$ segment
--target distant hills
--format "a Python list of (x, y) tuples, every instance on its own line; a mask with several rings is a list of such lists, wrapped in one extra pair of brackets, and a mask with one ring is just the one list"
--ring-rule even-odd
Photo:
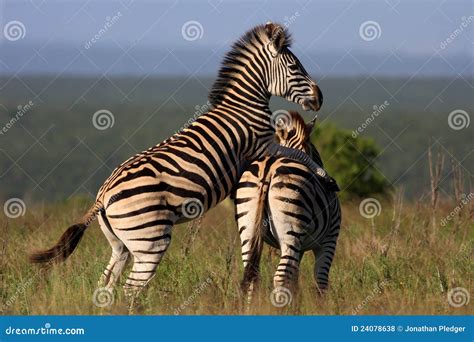
[[(0, 200), (16, 197), (38, 200), (53, 200), (81, 194), (93, 195), (115, 167), (130, 156), (159, 142), (170, 136), (203, 111), (214, 77), (158, 77), (58, 76), (53, 74), (41, 76), (0, 77)], [(367, 76), (356, 78), (325, 78), (319, 81), (325, 100), (317, 122), (331, 122), (350, 131), (362, 128), (361, 137), (372, 137), (382, 151), (376, 158), (376, 165), (394, 186), (404, 188), (406, 197), (417, 199), (430, 188), (427, 161), (427, 147), (431, 142), (447, 156), (442, 185), (446, 194), (451, 194), (451, 157), (461, 162), (466, 186), (473, 182), (471, 173), (474, 168), (474, 159), (472, 139), (472, 122), (464, 128), (454, 129), (450, 126), (450, 113), (463, 111), (467, 113), (466, 120), (472, 121), (472, 96), (473, 78), (388, 78)], [(112, 113), (110, 128), (101, 130), (94, 127), (93, 117), (99, 111)], [(274, 98), (271, 102), (271, 109), (297, 109), (301, 111), (299, 107), (282, 99)], [(315, 113), (302, 113), (307, 120)]]
[[(158, 46), (154, 48), (93, 45), (88, 49), (84, 46), (50, 44), (43, 48), (39, 45), (25, 43), (17, 44), (7, 43), (0, 50), (0, 75), (12, 75), (18, 73), (24, 75), (79, 75), (83, 76), (108, 75), (188, 75), (211, 76), (215, 75), (227, 47), (218, 49), (197, 47), (191, 49), (181, 48), (169, 49)], [(433, 51), (433, 55), (406, 55), (400, 52), (395, 54), (369, 53), (355, 50), (339, 51), (322, 51), (318, 53), (305, 54), (295, 47), (295, 52), (310, 73), (319, 77), (350, 77), (373, 74), (377, 76), (396, 77), (465, 76), (471, 78), (474, 74), (474, 67), (472, 63), (472, 56), (462, 54), (449, 56), (439, 55)]]

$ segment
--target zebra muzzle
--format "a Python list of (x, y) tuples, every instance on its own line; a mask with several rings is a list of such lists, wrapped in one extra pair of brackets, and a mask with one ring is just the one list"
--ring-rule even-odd
[(323, 101), (323, 97), (322, 93), (320, 89), (317, 85), (312, 85), (312, 95), (307, 97), (303, 102), (302, 106), (304, 110), (308, 111), (309, 110), (317, 111), (321, 108)]

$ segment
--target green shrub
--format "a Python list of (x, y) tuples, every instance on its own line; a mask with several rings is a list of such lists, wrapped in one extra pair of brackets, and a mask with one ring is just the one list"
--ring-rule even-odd
[(341, 198), (364, 197), (375, 194), (384, 194), (388, 192), (390, 188), (390, 184), (384, 176), (375, 165), (380, 149), (372, 138), (362, 137), (358, 137), (354, 138), (351, 131), (340, 128), (332, 124), (323, 124), (318, 126), (313, 134), (312, 141), (318, 149), (323, 160), (325, 168), (331, 176), (335, 178), (341, 190)]

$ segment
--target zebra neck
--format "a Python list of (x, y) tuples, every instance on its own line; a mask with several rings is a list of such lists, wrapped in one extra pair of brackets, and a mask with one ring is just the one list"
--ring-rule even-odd
[(272, 134), (273, 136), (274, 130), (271, 125), (271, 112), (269, 108), (269, 104), (267, 103), (260, 106), (248, 106), (244, 103), (233, 101), (227, 101), (215, 107), (211, 113), (217, 113), (220, 115), (228, 117), (241, 123), (243, 127), (256, 133), (263, 132)]
[[(305, 147), (301, 145), (301, 141), (297, 141), (286, 146), (284, 145), (279, 145), (271, 146), (270, 149), (274, 152), (279, 153), (287, 157), (291, 158), (296, 156), (295, 150), (300, 150), (302, 153), (298, 152), (296, 158), (297, 160), (301, 161), (301, 157), (303, 153), (307, 155), (313, 161), (322, 168), (324, 168), (324, 163), (323, 165), (322, 159), (316, 147), (309, 141), (309, 151), (305, 151)], [(287, 149), (284, 151), (282, 150)]]
[(233, 72), (224, 76), (220, 75), (213, 87), (209, 95), (210, 103), (216, 108), (220, 106), (226, 106), (243, 109), (249, 109), (262, 112), (266, 112), (269, 111), (269, 103), (271, 96), (270, 92), (266, 89), (262, 80), (264, 75), (251, 75), (247, 73), (237, 73)]
[(331, 180), (330, 176), (327, 173), (320, 165), (307, 154), (304, 151), (290, 147), (287, 147), (274, 143), (269, 146), (269, 147), (266, 153), (270, 156), (280, 157), (284, 157), (295, 160), (300, 162), (309, 168), (315, 174), (319, 177), (327, 181)]

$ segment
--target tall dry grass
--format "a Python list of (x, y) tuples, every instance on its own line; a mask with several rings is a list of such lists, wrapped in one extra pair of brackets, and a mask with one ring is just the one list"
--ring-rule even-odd
[[(323, 298), (317, 297), (313, 275), (313, 257), (310, 252), (303, 258), (298, 292), (293, 294), (292, 304), (278, 309), (271, 304), (272, 276), (278, 261), (278, 254), (266, 247), (262, 259), (262, 280), (255, 304), (246, 312), (242, 306), (239, 284), (242, 274), (240, 246), (231, 203), (226, 201), (206, 214), (199, 231), (193, 236), (187, 231), (188, 225), (175, 226), (172, 244), (149, 287), (140, 300), (138, 314), (181, 314), (185, 315), (244, 314), (346, 315), (355, 314), (441, 314), (452, 315), (473, 313), (472, 302), (459, 308), (449, 306), (447, 292), (454, 287), (462, 287), (472, 291), (472, 250), (474, 233), (471, 206), (467, 206), (446, 225), (442, 227), (441, 220), (455, 208), (455, 203), (441, 201), (435, 214), (436, 225), (432, 226), (432, 210), (429, 203), (403, 203), (385, 200), (381, 202), (381, 214), (372, 219), (363, 218), (359, 212), (359, 201), (343, 204), (343, 223), (331, 275), (330, 291)], [(27, 252), (51, 246), (65, 229), (84, 213), (90, 204), (90, 200), (76, 199), (66, 203), (28, 206), (25, 216), (15, 219), (2, 217), (0, 224), (0, 295), (2, 315), (44, 315), (127, 314), (127, 309), (121, 288), (116, 288), (114, 305), (103, 308), (96, 307), (92, 298), (99, 276), (110, 258), (110, 248), (96, 223), (89, 228), (78, 249), (67, 262), (44, 272), (27, 262)]]

